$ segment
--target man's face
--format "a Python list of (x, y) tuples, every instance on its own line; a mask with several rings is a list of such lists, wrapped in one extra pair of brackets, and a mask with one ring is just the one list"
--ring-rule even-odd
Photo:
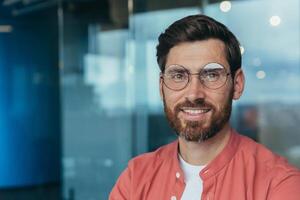
[[(170, 89), (165, 86), (162, 79), (160, 81), (160, 90), (164, 105), (164, 109), (171, 126), (179, 136), (184, 138), (188, 141), (193, 141), (197, 142), (204, 141), (214, 136), (228, 123), (230, 117), (232, 104), (232, 99), (237, 99), (240, 97), (243, 87), (244, 82), (242, 70), (240, 70), (236, 73), (235, 81), (237, 77), (237, 84), (233, 82), (231, 75), (227, 77), (226, 83), (221, 87), (217, 89), (209, 89), (202, 85), (197, 75), (192, 77), (187, 87), (179, 91), (175, 91)], [(222, 41), (215, 39), (210, 39), (208, 40), (182, 43), (172, 48), (168, 55), (166, 63), (166, 69), (171, 65), (175, 64), (183, 66), (193, 74), (199, 72), (203, 66), (209, 63), (218, 63), (224, 66), (228, 72), (230, 72), (230, 68), (226, 59), (225, 46)]]

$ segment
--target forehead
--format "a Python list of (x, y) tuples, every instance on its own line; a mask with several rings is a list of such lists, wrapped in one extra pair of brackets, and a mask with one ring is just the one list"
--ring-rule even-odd
[(215, 39), (209, 39), (207, 40), (191, 42), (185, 42), (175, 46), (171, 48), (167, 57), (166, 64), (166, 68), (170, 65), (175, 64), (181, 65), (191, 70), (197, 70), (203, 66), (208, 63), (219, 63), (226, 68), (230, 68), (226, 58), (225, 44), (221, 40)]

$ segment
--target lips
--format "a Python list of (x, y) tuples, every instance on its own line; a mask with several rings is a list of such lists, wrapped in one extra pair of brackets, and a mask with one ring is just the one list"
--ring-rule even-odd
[(193, 115), (197, 115), (206, 113), (210, 111), (212, 109), (208, 108), (182, 108), (181, 111), (187, 114)]
[(181, 115), (182, 119), (184, 119), (190, 121), (200, 121), (206, 119), (207, 119), (208, 115), (212, 109), (211, 108), (203, 107), (184, 107), (180, 109), (181, 112), (179, 113), (183, 113)]

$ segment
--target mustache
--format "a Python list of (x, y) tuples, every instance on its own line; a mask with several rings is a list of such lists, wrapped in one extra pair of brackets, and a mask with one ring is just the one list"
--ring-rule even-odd
[(184, 107), (189, 107), (194, 108), (201, 107), (214, 108), (214, 106), (210, 103), (206, 101), (202, 98), (197, 98), (199, 99), (194, 99), (196, 100), (191, 101), (187, 99), (183, 102), (178, 104), (175, 108), (175, 112), (179, 112)]

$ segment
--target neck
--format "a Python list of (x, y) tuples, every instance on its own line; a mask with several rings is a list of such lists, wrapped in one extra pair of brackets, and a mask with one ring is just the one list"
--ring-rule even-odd
[(183, 159), (188, 163), (194, 165), (206, 165), (216, 157), (224, 148), (228, 142), (230, 136), (231, 128), (229, 124), (230, 123), (227, 123), (220, 132), (219, 132), (213, 137), (205, 141), (201, 142), (195, 142), (187, 141), (183, 138), (179, 137), (179, 152)]

